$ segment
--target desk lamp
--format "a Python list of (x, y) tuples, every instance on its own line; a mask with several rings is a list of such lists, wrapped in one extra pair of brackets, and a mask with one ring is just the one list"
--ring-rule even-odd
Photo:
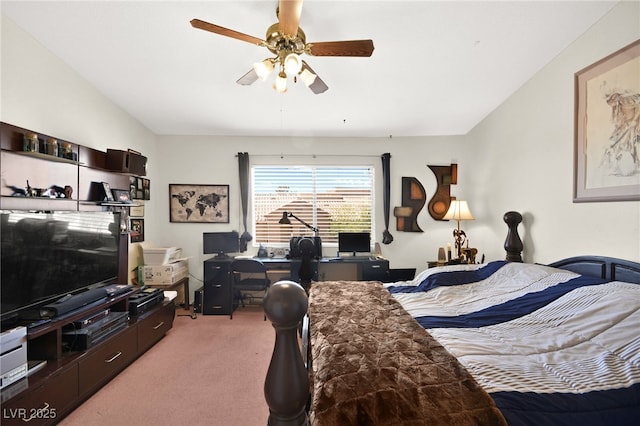
[(290, 212), (284, 211), (282, 215), (282, 217), (279, 221), (279, 224), (292, 224), (288, 217), (293, 217), (305, 226), (313, 231), (317, 237), (318, 231), (319, 233), (318, 228), (312, 226), (302, 220)]
[(452, 230), (455, 241), (458, 259), (462, 258), (462, 248), (467, 236), (464, 231), (460, 229), (460, 220), (475, 220), (470, 210), (466, 201), (455, 200), (451, 200), (449, 208), (443, 218), (445, 220), (457, 220), (457, 229)]

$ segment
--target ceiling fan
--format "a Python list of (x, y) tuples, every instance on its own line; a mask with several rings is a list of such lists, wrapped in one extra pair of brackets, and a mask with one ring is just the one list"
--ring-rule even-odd
[(247, 42), (261, 47), (265, 47), (275, 55), (260, 62), (255, 63), (253, 68), (236, 82), (242, 85), (249, 85), (259, 79), (265, 81), (272, 71), (277, 68), (277, 75), (273, 86), (276, 91), (283, 93), (287, 91), (287, 77), (292, 77), (295, 83), (299, 77), (316, 95), (324, 92), (329, 88), (316, 74), (308, 64), (299, 55), (306, 54), (313, 56), (337, 56), (370, 57), (374, 49), (373, 41), (369, 39), (365, 40), (332, 41), (307, 43), (305, 34), (299, 26), (303, 0), (280, 0), (276, 13), (279, 20), (267, 29), (265, 40), (197, 19), (193, 19), (189, 22), (195, 28)]

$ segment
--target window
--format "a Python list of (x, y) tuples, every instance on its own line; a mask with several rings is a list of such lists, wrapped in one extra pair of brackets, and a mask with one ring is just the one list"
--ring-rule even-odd
[(289, 243), (291, 236), (312, 236), (314, 232), (294, 218), (290, 217), (291, 225), (282, 225), (278, 223), (285, 211), (291, 213), (304, 222), (317, 228), (324, 244), (338, 244), (338, 232), (370, 232), (374, 235), (373, 197), (374, 189), (374, 166), (259, 166), (252, 167), (254, 242), (275, 246)]

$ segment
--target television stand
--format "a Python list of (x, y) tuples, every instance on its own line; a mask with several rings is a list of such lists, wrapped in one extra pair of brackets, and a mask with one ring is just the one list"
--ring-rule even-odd
[(175, 314), (175, 306), (173, 300), (164, 299), (162, 303), (137, 316), (130, 315), (125, 327), (102, 340), (86, 350), (68, 350), (64, 344), (63, 329), (87, 317), (108, 309), (113, 312), (129, 313), (129, 298), (138, 290), (130, 290), (124, 293), (108, 298), (97, 306), (68, 313), (60, 317), (51, 318), (48, 322), (28, 328), (27, 333), (27, 345), (28, 361), (46, 361), (37, 371), (31, 372), (29, 377), (18, 381), (2, 389), (1, 394), (3, 416), (2, 426), (23, 425), (31, 417), (30, 425), (54, 425), (118, 374), (163, 337), (172, 327)]

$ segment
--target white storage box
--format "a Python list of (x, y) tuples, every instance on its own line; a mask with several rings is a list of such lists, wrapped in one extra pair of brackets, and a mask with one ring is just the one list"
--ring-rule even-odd
[(141, 280), (143, 285), (170, 285), (175, 283), (184, 278), (188, 277), (189, 273), (188, 266), (188, 259), (183, 259), (176, 262), (162, 265), (149, 265), (139, 266), (139, 280)]
[(160, 265), (169, 264), (174, 262), (182, 257), (182, 249), (177, 247), (159, 248), (143, 248), (143, 260), (145, 265)]

